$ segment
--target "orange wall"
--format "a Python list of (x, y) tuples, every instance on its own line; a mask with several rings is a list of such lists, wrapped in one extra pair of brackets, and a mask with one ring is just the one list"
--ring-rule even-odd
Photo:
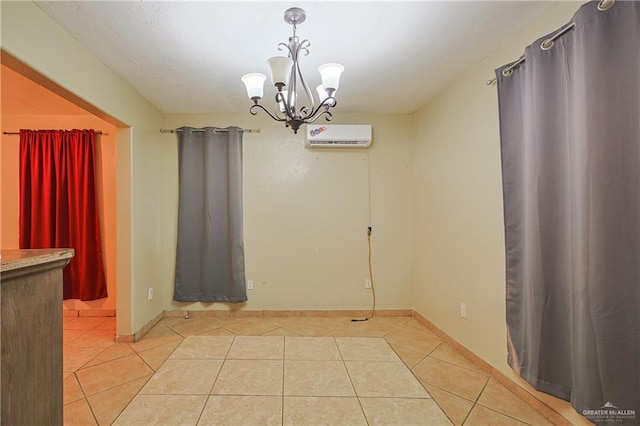
[[(116, 309), (116, 128), (103, 120), (90, 115), (6, 115), (2, 114), (2, 131), (17, 131), (21, 129), (70, 129), (75, 128), (100, 130), (109, 134), (97, 137), (96, 152), (96, 180), (101, 226), (101, 231), (105, 269), (109, 297), (95, 301), (83, 302), (76, 300), (66, 300), (63, 305), (68, 309)], [(19, 248), (19, 135), (2, 135), (0, 147), (1, 157), (1, 178), (0, 240), (2, 249)]]

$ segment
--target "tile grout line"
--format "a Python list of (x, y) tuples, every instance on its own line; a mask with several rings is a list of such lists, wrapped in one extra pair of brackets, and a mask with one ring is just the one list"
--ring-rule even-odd
[[(212, 383), (208, 393), (201, 411), (196, 422), (197, 425), (199, 423), (210, 400), (212, 396), (213, 389), (217, 381), (224, 366), (231, 347), (235, 341), (236, 336), (234, 335), (220, 366), (216, 375)], [(181, 343), (178, 347), (183, 344)]]
[(281, 425), (284, 426), (285, 404), (285, 374), (286, 364), (285, 366), (286, 358), (286, 348), (287, 336), (283, 336), (283, 361), (282, 382), (281, 405)]
[(339, 353), (344, 367), (348, 377), (354, 393), (356, 397), (361, 410), (363, 416), (368, 426), (370, 424), (363, 407), (361, 399), (357, 392), (353, 383), (353, 380), (350, 374), (343, 356), (337, 341), (336, 337), (333, 337), (335, 343)]
[(483, 386), (481, 390), (476, 398), (473, 402), (473, 404), (471, 408), (463, 420), (462, 425), (464, 425), (469, 418), (471, 414), (478, 404), (478, 401), (485, 389), (489, 381), (490, 377), (489, 377)]

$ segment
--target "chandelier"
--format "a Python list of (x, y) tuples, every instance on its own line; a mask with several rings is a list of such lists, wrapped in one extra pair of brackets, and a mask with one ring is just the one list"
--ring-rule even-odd
[[(246, 86), (248, 97), (255, 103), (250, 108), (250, 113), (256, 116), (260, 108), (276, 121), (283, 122), (296, 133), (301, 125), (315, 122), (323, 114), (328, 122), (332, 119), (332, 113), (328, 110), (336, 105), (335, 93), (338, 88), (341, 74), (345, 69), (342, 65), (335, 63), (329, 63), (322, 65), (318, 68), (323, 83), (316, 88), (319, 103), (316, 108), (313, 95), (300, 70), (299, 59), (301, 52), (308, 56), (310, 43), (307, 39), (300, 41), (296, 34), (296, 27), (305, 21), (306, 17), (304, 10), (294, 7), (286, 10), (284, 14), (284, 21), (293, 26), (293, 35), (289, 37), (288, 44), (282, 43), (278, 44), (278, 50), (285, 48), (288, 52), (288, 57), (276, 56), (267, 60), (271, 73), (271, 80), (277, 91), (275, 98), (277, 108), (274, 115), (259, 103), (263, 95), (263, 86), (266, 79), (266, 75), (259, 73), (252, 73), (244, 75), (241, 79)], [(306, 95), (306, 101), (302, 104), (303, 97), (302, 92)]]

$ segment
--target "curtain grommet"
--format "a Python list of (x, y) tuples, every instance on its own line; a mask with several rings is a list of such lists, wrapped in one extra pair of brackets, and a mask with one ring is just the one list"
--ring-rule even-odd
[(597, 6), (597, 9), (600, 11), (605, 11), (609, 9), (614, 5), (615, 1), (616, 0), (600, 0)]
[(552, 39), (548, 39), (544, 41), (543, 41), (540, 46), (542, 50), (549, 50), (554, 46), (554, 42)]
[(510, 77), (513, 73), (513, 69), (509, 68), (502, 70), (502, 75), (506, 77)]

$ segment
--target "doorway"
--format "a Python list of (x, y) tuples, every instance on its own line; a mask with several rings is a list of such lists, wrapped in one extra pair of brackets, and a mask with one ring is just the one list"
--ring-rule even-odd
[(2, 92), (0, 98), (1, 105), (2, 141), (1, 145), (2, 177), (1, 229), (0, 236), (2, 249), (19, 249), (19, 137), (16, 133), (20, 129), (94, 129), (103, 132), (96, 139), (96, 185), (102, 242), (103, 259), (107, 284), (108, 297), (94, 301), (66, 300), (62, 303), (64, 316), (116, 316), (118, 286), (117, 269), (117, 140), (118, 128), (113, 124), (78, 106), (3, 63), (1, 67), (1, 78)]

